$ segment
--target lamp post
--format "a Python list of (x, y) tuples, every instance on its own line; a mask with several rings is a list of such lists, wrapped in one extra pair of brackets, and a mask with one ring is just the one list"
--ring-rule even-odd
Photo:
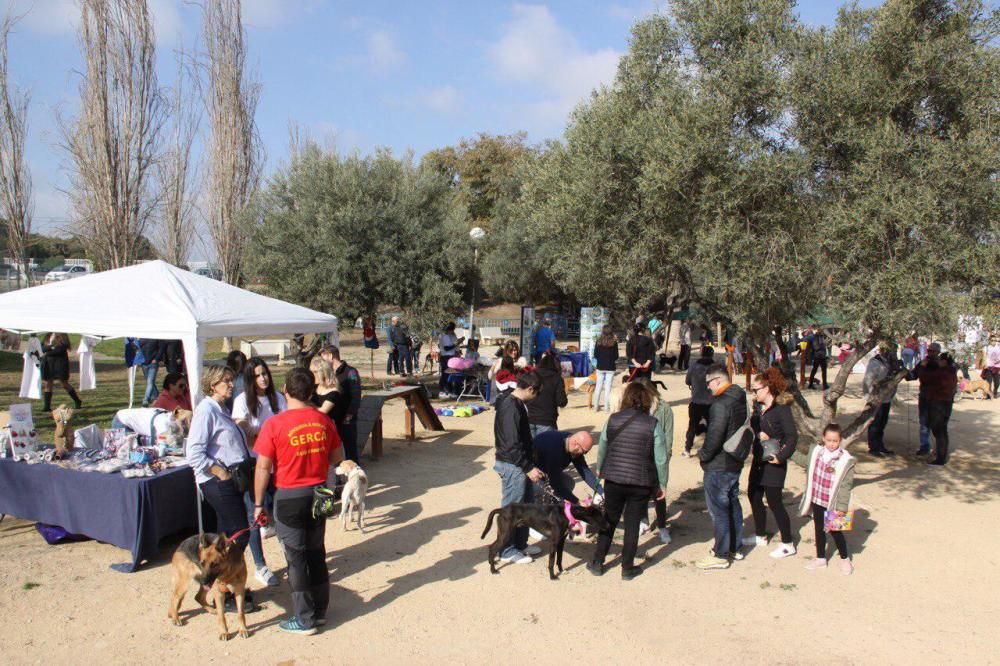
[(472, 278), (472, 294), (470, 302), (469, 333), (469, 341), (473, 340), (474, 328), (474, 307), (477, 289), (478, 265), (478, 248), (486, 236), (486, 232), (478, 226), (471, 229), (469, 233), (470, 240), (474, 248), (474, 272)]

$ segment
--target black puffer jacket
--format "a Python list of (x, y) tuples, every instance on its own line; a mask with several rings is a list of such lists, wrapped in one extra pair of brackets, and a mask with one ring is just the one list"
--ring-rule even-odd
[(533, 401), (526, 403), (530, 424), (557, 427), (558, 409), (566, 406), (568, 401), (563, 380), (560, 372), (549, 369), (537, 369), (536, 374), (542, 378), (543, 383), (541, 391)]
[(724, 452), (723, 447), (726, 440), (734, 434), (736, 430), (745, 424), (748, 412), (746, 392), (738, 386), (730, 385), (720, 394), (716, 396), (710, 407), (707, 429), (704, 442), (698, 454), (703, 471), (741, 472), (744, 463)]
[(658, 486), (658, 480), (654, 457), (654, 431), (658, 422), (653, 416), (632, 410), (624, 410), (615, 413), (609, 419), (607, 429), (609, 440), (607, 444), (607, 451), (601, 471), (605, 479), (618, 483), (652, 488)]
[(532, 441), (527, 414), (524, 403), (509, 392), (498, 395), (495, 408), (495, 418), (494, 427), (496, 460), (513, 464), (527, 472), (534, 468), (533, 458)]

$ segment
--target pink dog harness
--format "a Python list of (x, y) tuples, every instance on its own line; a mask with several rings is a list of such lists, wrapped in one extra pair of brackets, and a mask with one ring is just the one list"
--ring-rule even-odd
[(568, 501), (564, 501), (564, 514), (568, 521), (570, 530), (576, 531), (579, 535), (584, 536), (586, 529), (585, 525), (578, 520), (572, 515), (571, 508), (572, 504)]

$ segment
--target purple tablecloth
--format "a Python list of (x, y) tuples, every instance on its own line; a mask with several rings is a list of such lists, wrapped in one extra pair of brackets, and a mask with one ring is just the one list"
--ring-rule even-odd
[(125, 572), (134, 571), (143, 561), (156, 555), (161, 538), (186, 530), (197, 530), (196, 490), (192, 471), (186, 466), (167, 470), (152, 477), (127, 479), (118, 474), (69, 470), (50, 464), (29, 464), (0, 458), (0, 513), (62, 527), (70, 533), (85, 535), (99, 541), (109, 543), (132, 552), (132, 562), (111, 565), (114, 570)]

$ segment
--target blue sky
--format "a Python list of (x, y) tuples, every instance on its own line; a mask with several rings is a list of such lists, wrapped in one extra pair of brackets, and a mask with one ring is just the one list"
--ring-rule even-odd
[[(613, 79), (618, 57), (626, 50), (630, 24), (665, 4), (649, 0), (529, 2), (422, 1), (343, 2), (335, 0), (244, 0), (244, 16), (248, 29), (250, 56), (263, 87), (257, 119), (267, 153), (269, 171), (281, 163), (287, 150), (289, 123), (293, 121), (312, 137), (345, 151), (370, 151), (377, 146), (388, 146), (398, 154), (410, 148), (418, 155), (480, 133), (509, 133), (524, 130), (533, 143), (561, 136), (569, 110), (593, 88)], [(66, 179), (56, 116), (75, 114), (80, 62), (74, 31), (79, 14), (74, 0), (0, 0), (0, 7), (12, 6), (17, 13), (28, 12), (10, 43), (10, 68), (15, 84), (32, 92), (28, 153), (35, 184), (35, 231), (54, 232), (68, 224), (69, 208), (63, 191)], [(157, 29), (161, 83), (170, 84), (175, 70), (174, 53), (181, 46), (190, 52), (199, 38), (200, 20), (198, 8), (186, 0), (150, 0)], [(810, 24), (833, 24), (839, 1), (804, 0), (799, 3), (800, 16)], [(865, 6), (879, 4), (879, 0), (863, 0)]]

